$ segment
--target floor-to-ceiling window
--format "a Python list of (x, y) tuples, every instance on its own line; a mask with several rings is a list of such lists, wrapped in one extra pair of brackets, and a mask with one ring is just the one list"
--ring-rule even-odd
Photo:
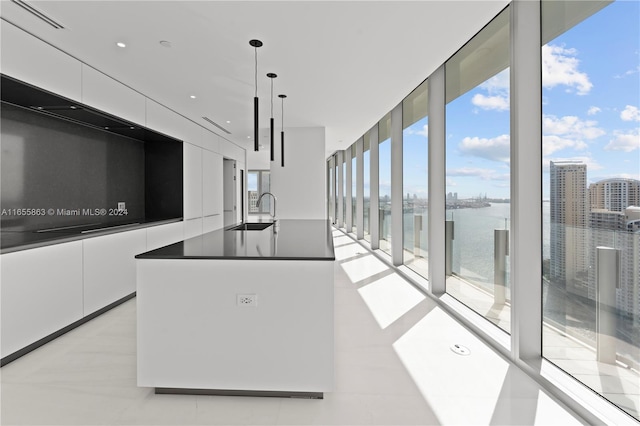
[(378, 123), (379, 133), (379, 225), (380, 249), (391, 255), (391, 217), (392, 213), (391, 208), (391, 139), (390, 135), (391, 129), (391, 114), (389, 113)]
[(640, 3), (636, 1), (544, 2), (542, 7), (543, 197), (543, 356), (635, 418), (640, 419), (640, 189), (640, 28)]
[(427, 164), (428, 122), (427, 113), (428, 109), (427, 88), (426, 80), (403, 101), (403, 228), (403, 242), (404, 246), (403, 255), (403, 263), (426, 278), (428, 274), (428, 243), (427, 239), (428, 221), (427, 211), (428, 205), (428, 185)]
[(364, 136), (363, 145), (363, 205), (363, 217), (364, 239), (367, 241), (371, 242), (370, 230), (369, 226), (370, 210), (370, 142), (370, 133), (366, 132)]
[(263, 193), (270, 191), (270, 170), (249, 170), (247, 173), (247, 184), (249, 208), (248, 211), (249, 214), (268, 214), (270, 211), (270, 199), (268, 196), (263, 198), (261, 201), (260, 206), (257, 205), (258, 200)]
[(509, 31), (510, 9), (506, 8), (452, 57), (445, 63), (446, 93), (446, 273), (446, 291), (453, 296), (506, 331), (510, 331), (508, 255), (510, 218), (510, 160)]
[(347, 165), (349, 150), (344, 150), (342, 157), (343, 161), (341, 166), (342, 168), (342, 174), (343, 178), (342, 185), (342, 195), (343, 193), (342, 202), (342, 208), (343, 206), (342, 215), (342, 220), (343, 226), (346, 230), (347, 222), (346, 220), (347, 216), (347, 206), (348, 208), (347, 199)]
[(356, 143), (353, 143), (350, 149), (351, 155), (351, 167), (352, 177), (351, 182), (352, 186), (351, 195), (352, 222), (352, 227), (351, 232), (356, 233), (357, 221), (356, 207), (357, 185), (357, 166)]

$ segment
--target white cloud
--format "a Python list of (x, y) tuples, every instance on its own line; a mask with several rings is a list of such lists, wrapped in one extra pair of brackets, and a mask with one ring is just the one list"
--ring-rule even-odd
[(462, 177), (475, 177), (479, 178), (483, 180), (502, 181), (511, 179), (509, 173), (497, 173), (496, 170), (491, 169), (475, 168), (460, 168), (456, 169), (450, 169), (445, 172), (447, 177), (453, 176)]
[(542, 47), (542, 74), (543, 84), (545, 88), (552, 88), (559, 85), (563, 85), (576, 89), (578, 95), (584, 95), (588, 94), (593, 86), (586, 73), (578, 71), (580, 61), (576, 58), (577, 54), (577, 50), (573, 49), (568, 49), (563, 46), (551, 45), (547, 44)]
[(496, 93), (508, 93), (510, 85), (510, 80), (509, 67), (494, 76), (490, 78), (480, 85), (480, 87), (486, 90), (491, 94)]
[(487, 91), (488, 95), (478, 93), (473, 96), (472, 100), (472, 104), (486, 110), (493, 110), (504, 111), (509, 109), (509, 83), (510, 85), (509, 67), (484, 82), (479, 87)]
[(506, 96), (496, 95), (498, 96), (486, 96), (482, 94), (475, 94), (472, 99), (472, 104), (486, 110), (493, 110), (504, 111), (509, 109), (509, 98)]
[(568, 148), (579, 150), (587, 148), (586, 140), (592, 140), (604, 135), (605, 131), (598, 127), (596, 121), (590, 120), (582, 120), (575, 116), (570, 116), (558, 117), (551, 115), (543, 115), (543, 155), (550, 155), (557, 151)]
[(572, 148), (578, 150), (582, 150), (587, 148), (587, 144), (582, 141), (568, 138), (563, 138), (559, 136), (555, 135), (543, 135), (543, 155), (550, 155), (557, 151), (568, 148)]
[(494, 161), (505, 162), (510, 162), (510, 135), (500, 135), (500, 136), (493, 138), (465, 137), (462, 141), (459, 146), (460, 151), (465, 155), (475, 156)]
[(626, 105), (625, 109), (621, 112), (620, 117), (622, 120), (627, 121), (640, 121), (640, 112), (639, 108), (631, 105)]
[(622, 74), (616, 75), (613, 77), (617, 79), (623, 78), (637, 73), (640, 73), (640, 66), (638, 66), (634, 69), (628, 70)]
[(636, 129), (629, 132), (625, 133), (618, 131), (614, 131), (614, 139), (611, 139), (604, 149), (608, 151), (616, 151), (631, 152), (637, 149), (640, 149), (640, 131)]
[(409, 127), (404, 130), (408, 133), (406, 134), (414, 135), (418, 135), (429, 138), (428, 137), (428, 124), (425, 124), (422, 129), (418, 130), (414, 129), (413, 127)]
[(594, 115), (602, 111), (601, 110), (599, 107), (593, 106), (589, 108), (587, 112), (588, 115)]

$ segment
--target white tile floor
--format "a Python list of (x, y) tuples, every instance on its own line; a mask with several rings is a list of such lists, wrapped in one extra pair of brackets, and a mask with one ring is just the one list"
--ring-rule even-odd
[[(499, 356), (444, 312), (431, 300), (410, 286), (378, 259), (339, 231), (335, 231), (336, 257), (335, 275), (336, 363), (336, 388), (322, 400), (234, 397), (156, 395), (149, 389), (136, 387), (136, 303), (133, 299), (1, 369), (1, 425), (168, 425), (224, 424), (287, 425), (403, 425), (458, 424), (462, 425), (509, 424), (571, 425), (582, 423), (544, 392), (533, 380)], [(469, 347), (472, 355), (460, 356), (451, 351), (450, 346), (457, 343)]]

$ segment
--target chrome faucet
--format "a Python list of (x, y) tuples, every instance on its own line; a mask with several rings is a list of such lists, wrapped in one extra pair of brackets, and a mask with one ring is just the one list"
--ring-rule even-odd
[(273, 203), (274, 207), (273, 212), (273, 222), (275, 222), (277, 221), (276, 216), (276, 204), (277, 200), (276, 196), (269, 192), (265, 192), (261, 194), (257, 202), (257, 207), (260, 207), (260, 204), (263, 196), (264, 197), (266, 195), (271, 195), (273, 198)]

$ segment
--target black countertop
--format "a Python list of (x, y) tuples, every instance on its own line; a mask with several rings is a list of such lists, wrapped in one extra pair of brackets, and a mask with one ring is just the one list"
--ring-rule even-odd
[(263, 230), (246, 230), (238, 231), (227, 228), (211, 232), (151, 251), (137, 255), (136, 259), (216, 259), (291, 260), (318, 260), (322, 261), (335, 260), (332, 233), (329, 221), (325, 220), (278, 220), (276, 226), (272, 225)]
[(160, 220), (150, 220), (142, 218), (140, 219), (126, 222), (98, 223), (59, 228), (27, 231), (29, 230), (13, 230), (10, 228), (2, 228), (0, 235), (0, 253), (2, 254), (57, 244), (110, 234), (166, 224), (181, 221), (183, 218), (176, 218)]

